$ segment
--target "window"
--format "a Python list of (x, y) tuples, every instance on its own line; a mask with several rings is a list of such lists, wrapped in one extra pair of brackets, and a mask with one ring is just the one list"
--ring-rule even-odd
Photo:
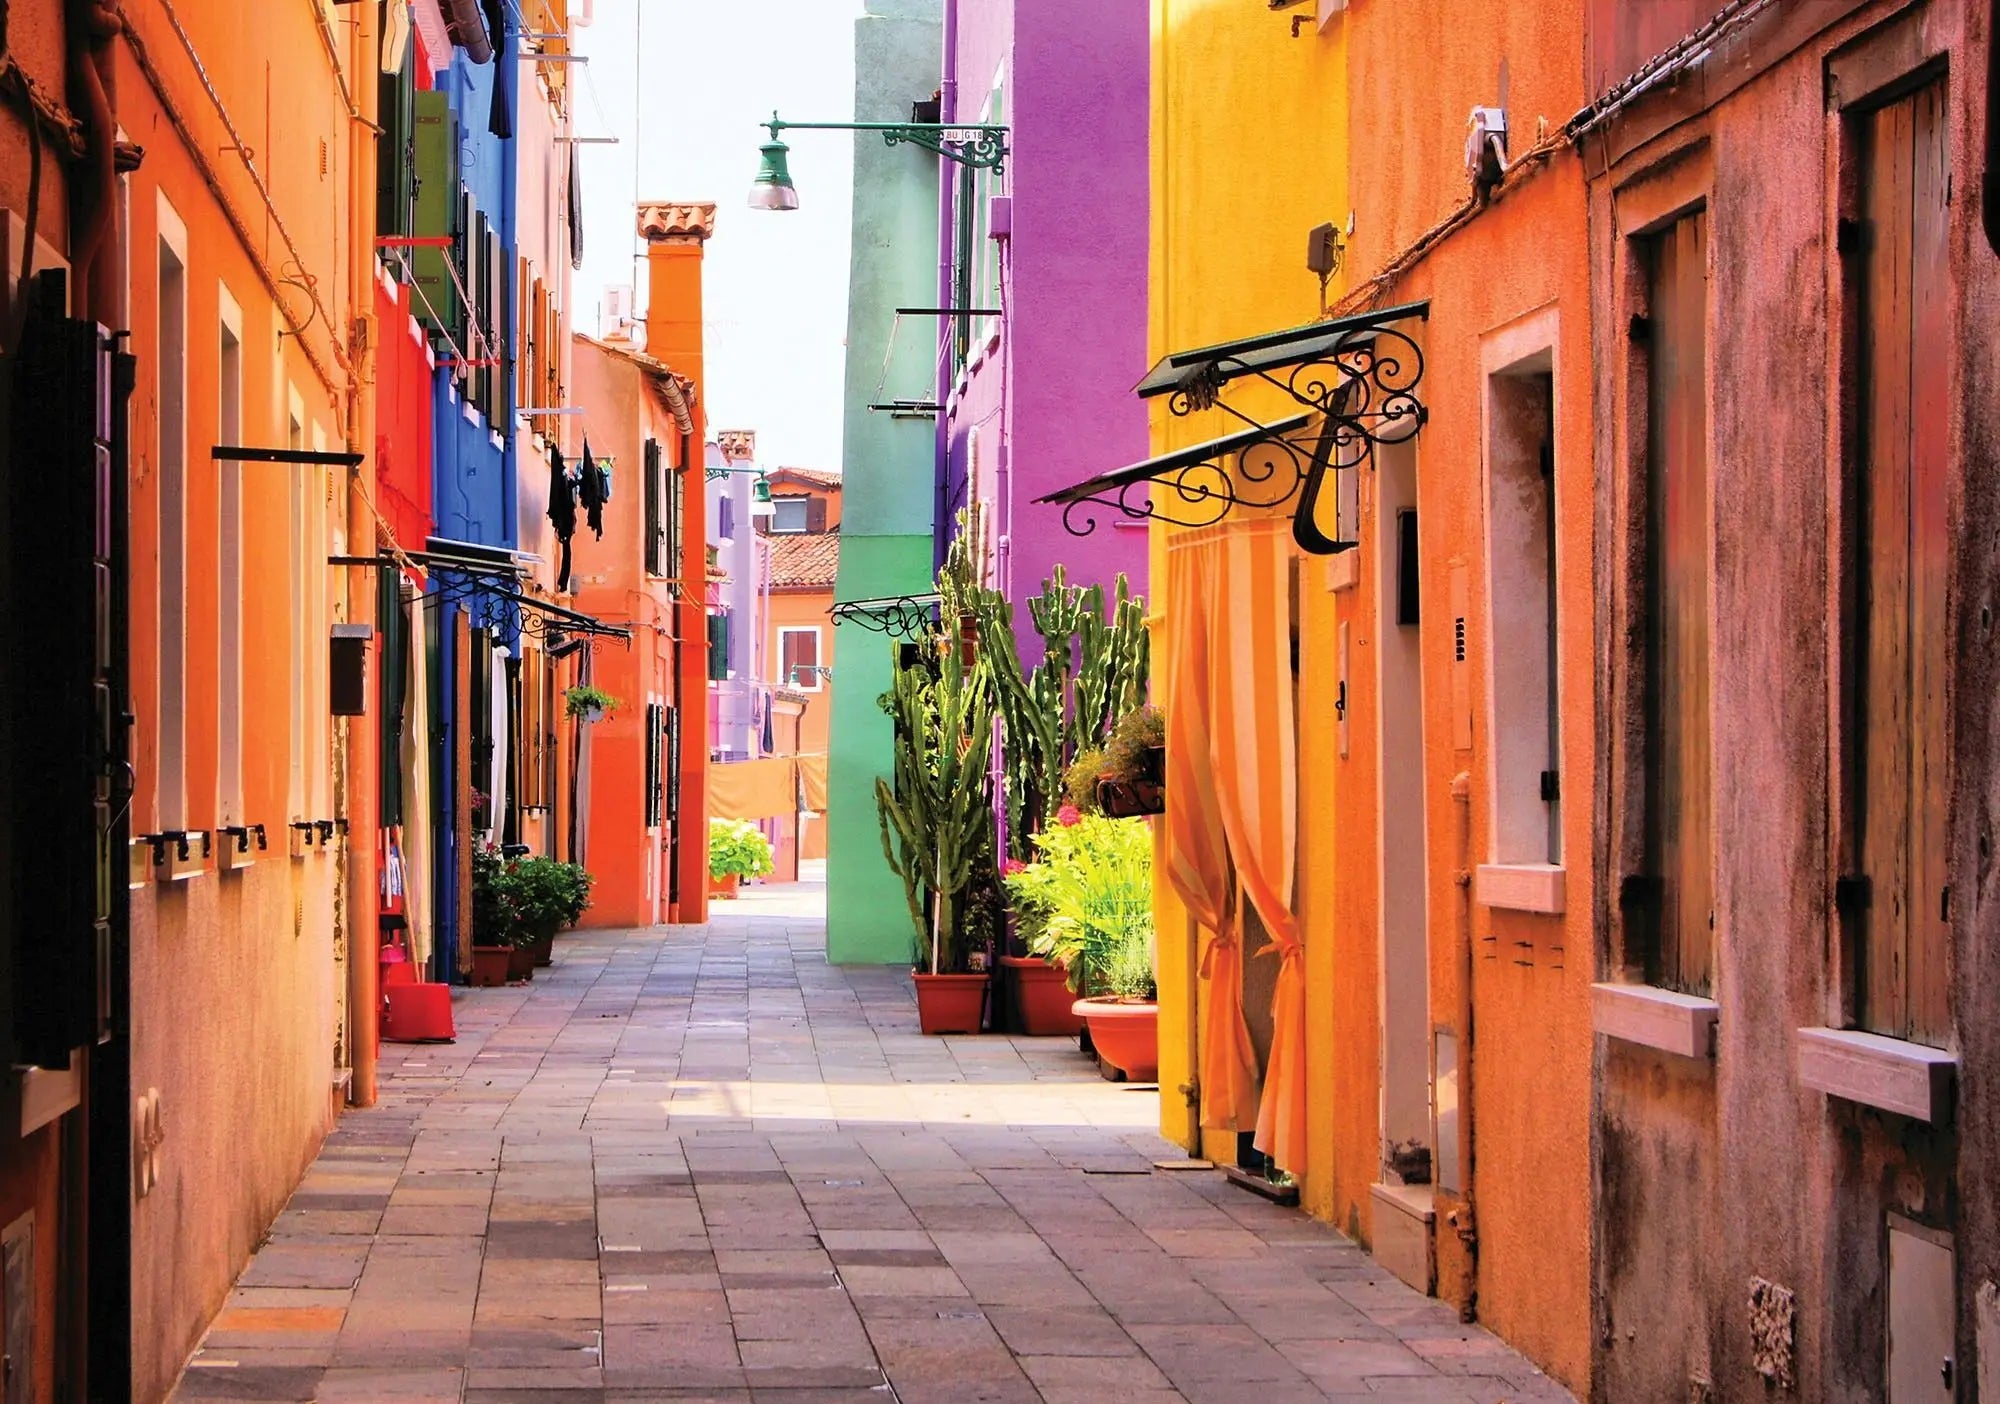
[(708, 680), (716, 682), (728, 680), (731, 668), (730, 649), (730, 613), (726, 610), (708, 613), (706, 626), (708, 647)]
[(664, 576), (669, 573), (666, 554), (665, 489), (661, 447), (657, 440), (647, 438), (643, 449), (644, 527), (644, 549), (645, 569), (653, 576)]
[(644, 827), (655, 828), (661, 823), (664, 773), (663, 762), (663, 742), (665, 735), (664, 707), (659, 702), (651, 702), (645, 709), (645, 759), (643, 797), (644, 803)]
[(788, 627), (779, 629), (779, 646), (781, 669), (778, 685), (808, 691), (819, 691), (822, 687), (821, 674), (817, 671), (820, 661), (820, 631), (818, 627)]
[(157, 821), (163, 831), (181, 830), (187, 823), (185, 760), (185, 709), (187, 689), (186, 530), (187, 238), (184, 226), (163, 198), (159, 203), (157, 342), (158, 397), (159, 623)]
[(1638, 242), (1646, 304), (1640, 331), (1646, 400), (1642, 612), (1644, 757), (1641, 873), (1626, 894), (1648, 982), (1690, 993), (1707, 993), (1712, 975), (1712, 795), (1710, 709), (1710, 553), (1706, 383), (1706, 211), (1697, 209)]
[(1561, 864), (1560, 760), (1553, 456), (1553, 381), (1550, 352), (1544, 350), (1489, 377), (1487, 399), (1488, 588), (1492, 723), (1493, 861), (1497, 864)]
[(801, 497), (776, 497), (772, 503), (775, 510), (768, 529), (775, 534), (803, 534), (809, 530), (809, 498)]
[[(686, 564), (683, 558), (684, 520), (686, 508), (684, 468), (666, 465), (663, 469), (665, 493), (663, 563), (662, 576), (681, 580), (686, 575)], [(684, 438), (682, 464), (686, 462)]]
[(726, 492), (718, 498), (718, 539), (724, 541), (734, 541), (734, 501)]
[[(221, 825), (238, 826), (244, 823), (242, 787), (242, 624), (243, 566), (242, 464), (224, 461), (218, 464), (218, 747), (217, 810)], [(242, 313), (226, 288), (220, 290), (218, 443), (235, 446), (242, 444), (243, 348)]]
[(1853, 1013), (1859, 1026), (1873, 1032), (1937, 1045), (1950, 1033), (1947, 969), (1951, 892), (1945, 845), (1949, 737), (1944, 723), (1950, 634), (1945, 602), (1949, 536), (1946, 500), (1947, 209), (1949, 183), (1945, 82), (1941, 77), (1897, 100), (1852, 118), (1848, 129), (1859, 188), (1848, 291), (1856, 306), (1855, 423), (1846, 536), (1851, 571), (1841, 629), (1846, 678), (1841, 710), (1846, 852), (1837, 891), (1853, 962)]

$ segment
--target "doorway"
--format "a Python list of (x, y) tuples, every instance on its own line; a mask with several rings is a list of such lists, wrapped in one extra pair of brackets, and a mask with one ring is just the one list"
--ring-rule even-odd
[(1378, 458), (1376, 524), (1377, 735), (1379, 790), (1379, 966), (1381, 1180), (1388, 1185), (1429, 1185), (1432, 1177), (1430, 1039), (1423, 720), (1418, 509), (1414, 450), (1408, 445), (1385, 448)]

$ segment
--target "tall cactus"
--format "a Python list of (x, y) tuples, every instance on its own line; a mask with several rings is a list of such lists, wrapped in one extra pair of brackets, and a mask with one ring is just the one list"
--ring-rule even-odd
[(977, 864), (990, 861), (990, 783), (987, 767), (993, 716), (993, 689), (982, 665), (965, 666), (955, 645), (941, 649), (934, 678), (923, 665), (898, 670), (881, 703), (895, 721), (895, 783), (876, 779), (878, 817), (885, 859), (903, 882), (914, 929), (928, 938), (930, 973), (945, 973), (961, 960), (958, 899), (978, 877)]
[(983, 591), (977, 605), (983, 655), (993, 673), (1002, 725), (1010, 856), (1032, 859), (1031, 836), (1054, 814), (1063, 792), (1063, 773), (1079, 752), (1100, 745), (1117, 719), (1145, 701), (1150, 644), (1143, 623), (1143, 603), (1132, 595), (1122, 574), (1116, 581), (1113, 606), (1107, 620), (1103, 587), (1070, 587), (1062, 566), (1057, 566), (1039, 594), (1026, 602), (1043, 647), (1041, 661), (1025, 673), (1021, 667), (1011, 607), (997, 591)]

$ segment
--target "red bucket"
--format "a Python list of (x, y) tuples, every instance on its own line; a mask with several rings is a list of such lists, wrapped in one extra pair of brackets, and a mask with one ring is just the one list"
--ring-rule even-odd
[(387, 1008), (382, 1027), (384, 1040), (399, 1042), (449, 1042), (455, 1039), (450, 986), (439, 983), (424, 983), (408, 980), (385, 986)]

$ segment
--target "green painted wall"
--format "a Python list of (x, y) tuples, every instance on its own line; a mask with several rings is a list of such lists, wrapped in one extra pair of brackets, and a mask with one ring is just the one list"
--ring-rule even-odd
[[(936, 304), (940, 160), (917, 146), (887, 147), (878, 134), (856, 133), (844, 416), (841, 554), (835, 594), (840, 601), (922, 593), (931, 588), (935, 427), (930, 419), (900, 419), (866, 410), (871, 401), (928, 398), (934, 393), (935, 323), (910, 319), (895, 329), (895, 308)], [(916, 940), (901, 883), (883, 860), (873, 795), (875, 778), (891, 773), (892, 726), (877, 701), (889, 685), (895, 645), (855, 624), (844, 624), (833, 681), (828, 804), (828, 953), (832, 962), (897, 964), (910, 960)], [(856, 121), (909, 120), (911, 101), (928, 97), (937, 87), (942, 60), (942, 0), (869, 0), (856, 26)]]

